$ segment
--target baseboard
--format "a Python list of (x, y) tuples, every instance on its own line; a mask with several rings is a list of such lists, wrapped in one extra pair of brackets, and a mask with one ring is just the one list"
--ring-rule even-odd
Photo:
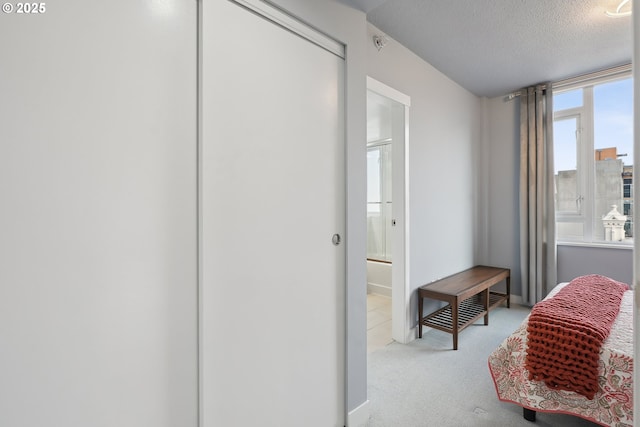
[(510, 295), (510, 302), (515, 304), (522, 305), (523, 305), (523, 300), (522, 296), (518, 295)]
[(345, 427), (364, 427), (368, 421), (370, 417), (370, 401), (366, 399), (366, 401), (353, 410), (348, 413), (347, 418), (347, 423)]
[(418, 335), (418, 327), (416, 326), (411, 328), (407, 331), (406, 343), (407, 344), (417, 339)]
[(376, 283), (368, 282), (367, 285), (367, 293), (385, 296), (391, 298), (392, 294), (392, 288), (387, 286), (378, 284)]

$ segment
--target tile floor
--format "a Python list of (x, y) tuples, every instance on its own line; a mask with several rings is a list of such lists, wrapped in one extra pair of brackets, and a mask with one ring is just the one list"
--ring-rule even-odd
[(367, 351), (370, 352), (383, 347), (392, 342), (391, 309), (391, 298), (384, 296), (373, 294), (367, 294)]

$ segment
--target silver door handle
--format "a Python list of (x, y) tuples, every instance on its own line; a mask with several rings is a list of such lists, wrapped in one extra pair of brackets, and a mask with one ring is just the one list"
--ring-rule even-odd
[(334, 234), (332, 238), (332, 242), (335, 246), (339, 245), (341, 241), (341, 237), (338, 233)]

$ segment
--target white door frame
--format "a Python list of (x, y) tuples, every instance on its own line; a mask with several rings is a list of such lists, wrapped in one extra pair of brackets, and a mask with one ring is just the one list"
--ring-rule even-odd
[(405, 344), (415, 339), (415, 332), (412, 328), (410, 304), (409, 277), (409, 184), (409, 170), (408, 166), (409, 144), (409, 117), (410, 97), (373, 78), (367, 76), (367, 89), (401, 104), (404, 105), (404, 126), (397, 135), (395, 128), (392, 149), (392, 159), (393, 180), (392, 184), (393, 204), (393, 218), (396, 224), (392, 235), (393, 242), (392, 283), (392, 337), (395, 341)]

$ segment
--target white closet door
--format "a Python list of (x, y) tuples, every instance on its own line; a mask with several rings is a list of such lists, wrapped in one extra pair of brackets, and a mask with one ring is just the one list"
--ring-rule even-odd
[(40, 14), (1, 13), (0, 19), (0, 303), (0, 426), (23, 427), (63, 426), (68, 427), (195, 427), (198, 418), (197, 393), (197, 5), (195, 1), (66, 0), (41, 3)]
[(203, 26), (202, 195), (202, 403), (204, 426), (288, 426), (323, 427), (344, 425), (345, 243), (332, 244), (333, 234), (344, 236), (345, 211), (344, 176), (344, 60), (299, 36), (231, 2), (218, 0), (204, 3)]

